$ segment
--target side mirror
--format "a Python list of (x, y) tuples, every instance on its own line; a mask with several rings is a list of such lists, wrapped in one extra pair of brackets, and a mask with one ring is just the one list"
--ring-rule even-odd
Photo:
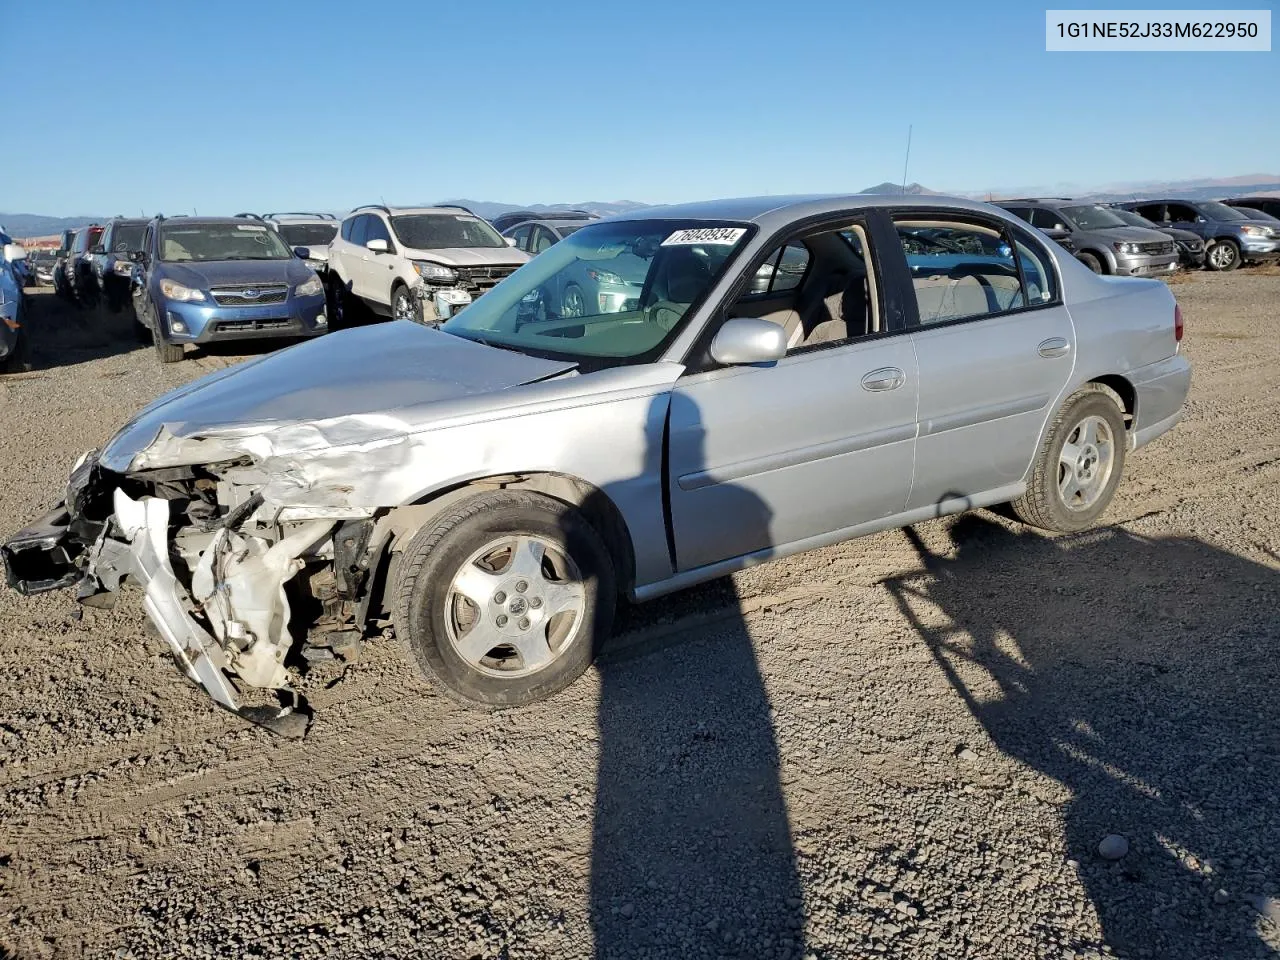
[(517, 245), (517, 241), (515, 237), (505, 237), (506, 243), (509, 247), (514, 247)]
[(14, 243), (6, 243), (3, 248), (3, 259), (8, 262), (13, 262), (25, 259), (27, 255), (25, 250), (20, 244)]
[(1054, 226), (1043, 229), (1043, 233), (1048, 237), (1056, 241), (1066, 238), (1070, 232), (1063, 224), (1055, 224)]
[(389, 248), (388, 242), (384, 239), (376, 238), (367, 241), (365, 245), (368, 250), (378, 253), (384, 253), (388, 252)]
[(145, 251), (139, 250), (129, 252), (128, 256), (129, 260), (135, 263), (144, 263), (146, 259), (146, 255)]
[(304, 259), (309, 259), (311, 255), (309, 248), (302, 246), (297, 246), (293, 248), (293, 253), (297, 258)]
[(729, 319), (722, 326), (711, 343), (710, 354), (716, 362), (728, 365), (741, 365), (773, 362), (785, 356), (787, 348), (786, 334), (782, 326), (767, 320), (743, 317)]

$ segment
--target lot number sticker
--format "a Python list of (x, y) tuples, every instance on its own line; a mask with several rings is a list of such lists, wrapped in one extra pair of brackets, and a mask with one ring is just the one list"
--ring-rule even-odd
[(697, 228), (676, 231), (664, 240), (661, 245), (665, 247), (670, 246), (706, 244), (721, 245), (734, 245), (746, 232), (745, 228)]

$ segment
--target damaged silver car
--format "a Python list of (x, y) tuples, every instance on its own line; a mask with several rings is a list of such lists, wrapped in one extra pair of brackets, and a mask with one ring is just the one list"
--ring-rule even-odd
[[(72, 585), (84, 603), (104, 605), (127, 579), (142, 586), (145, 608), (187, 675), (223, 707), (283, 733), (300, 734), (308, 723), (296, 680), (319, 653), (350, 658), (371, 634), (388, 627), (411, 649), (423, 672), (459, 701), (488, 708), (521, 704), (556, 693), (584, 672), (610, 632), (616, 600), (650, 598), (775, 557), (973, 507), (1007, 501), (1024, 521), (1061, 532), (1086, 528), (1108, 507), (1128, 454), (1175, 426), (1191, 373), (1179, 350), (1182, 320), (1168, 288), (1158, 281), (1097, 277), (1028, 225), (986, 204), (936, 197), (753, 198), (657, 209), (589, 224), (536, 258), (437, 330), (407, 321), (343, 331), (215, 373), (155, 401), (75, 467), (60, 505), (2, 547), (10, 585), (27, 594)], [(608, 271), (618, 257), (648, 265), (637, 301), (626, 309), (558, 315), (547, 292), (582, 270)]]

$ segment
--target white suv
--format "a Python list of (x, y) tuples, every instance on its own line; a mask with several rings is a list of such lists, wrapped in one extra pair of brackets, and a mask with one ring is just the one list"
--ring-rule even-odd
[(404, 208), (371, 205), (356, 208), (343, 220), (337, 237), (330, 243), (328, 277), (332, 309), (340, 319), (356, 297), (379, 314), (431, 324), (441, 322), (504, 279), (530, 258), (523, 252), (513, 248), (489, 223), (462, 207), (450, 206)]

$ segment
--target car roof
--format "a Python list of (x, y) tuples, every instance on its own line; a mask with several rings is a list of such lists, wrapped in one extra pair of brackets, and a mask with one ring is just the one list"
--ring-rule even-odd
[(831, 194), (819, 195), (763, 196), (715, 200), (640, 209), (608, 218), (614, 221), (672, 219), (697, 220), (725, 220), (753, 223), (769, 228), (812, 216), (820, 216), (858, 208), (899, 207), (923, 206), (971, 212), (991, 212), (992, 206), (982, 202), (944, 195), (892, 194)]
[(186, 216), (175, 216), (158, 218), (161, 224), (167, 223), (171, 221), (177, 222), (184, 226), (199, 226), (233, 224), (243, 226), (266, 226), (264, 222), (251, 220), (247, 222), (245, 217), (220, 217), (204, 216), (200, 217)]

